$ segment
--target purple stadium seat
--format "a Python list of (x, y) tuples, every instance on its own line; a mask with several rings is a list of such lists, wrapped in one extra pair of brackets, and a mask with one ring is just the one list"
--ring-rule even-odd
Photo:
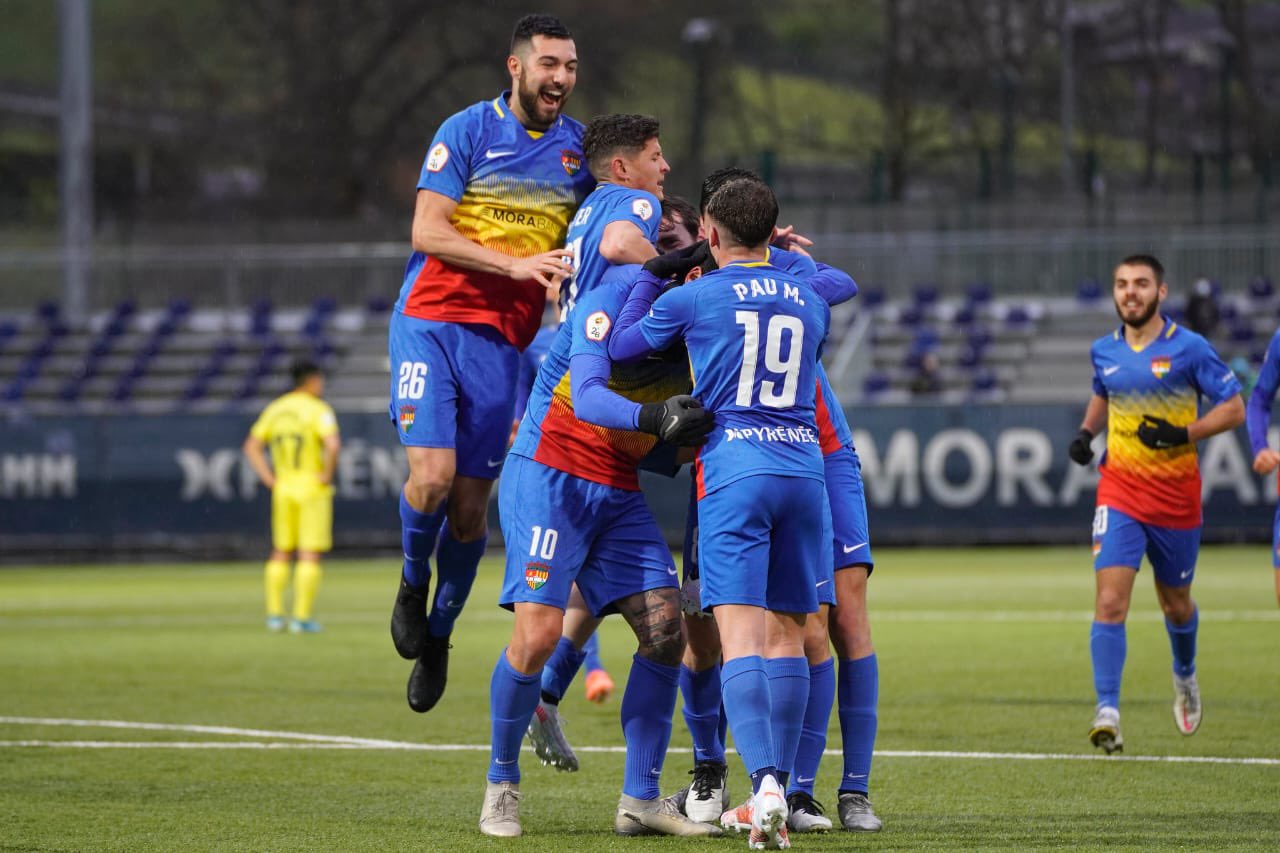
[(1255, 300), (1264, 300), (1269, 298), (1274, 295), (1274, 289), (1271, 280), (1265, 276), (1258, 276), (1251, 280), (1248, 288), (1249, 296)]
[(369, 313), (376, 314), (382, 314), (391, 310), (393, 304), (389, 300), (381, 296), (373, 296), (367, 301), (366, 306)]
[(1006, 324), (1010, 326), (1018, 326), (1025, 325), (1031, 322), (1031, 317), (1029, 312), (1024, 306), (1018, 305), (1014, 305), (1009, 307), (1005, 317)]
[(865, 377), (863, 388), (864, 394), (868, 395), (872, 395), (884, 392), (890, 388), (891, 382), (890, 378), (887, 374), (880, 372), (874, 372)]
[(1235, 343), (1249, 343), (1254, 339), (1255, 335), (1254, 329), (1250, 323), (1246, 321), (1242, 321), (1232, 325), (1230, 331), (1230, 340)]
[(42, 301), (37, 305), (36, 310), (37, 318), (47, 324), (57, 320), (60, 316), (60, 307), (57, 302), (49, 301)]
[(983, 349), (970, 344), (963, 347), (960, 352), (958, 360), (961, 367), (972, 369), (977, 367), (983, 362)]
[(915, 326), (920, 324), (924, 318), (924, 313), (922, 309), (919, 305), (913, 304), (904, 308), (899, 316), (899, 322), (905, 326)]
[(928, 306), (936, 303), (938, 299), (938, 289), (936, 285), (926, 283), (916, 285), (913, 296), (915, 303), (920, 306)]
[(1239, 312), (1234, 302), (1228, 301), (1221, 301), (1219, 304), (1219, 312), (1220, 320), (1225, 323), (1229, 323), (1234, 320), (1239, 316)]
[(967, 303), (971, 306), (977, 307), (989, 303), (993, 297), (993, 289), (990, 283), (986, 282), (978, 281), (969, 284), (966, 289), (966, 295)]
[(993, 338), (991, 332), (984, 327), (980, 326), (973, 326), (969, 331), (967, 339), (967, 344), (971, 347), (978, 350), (984, 350), (992, 342)]
[(974, 373), (972, 388), (973, 392), (988, 392), (998, 389), (998, 379), (994, 371), (988, 368), (982, 368)]
[(883, 289), (875, 287), (870, 287), (865, 289), (860, 289), (859, 296), (862, 305), (868, 308), (871, 308), (881, 304), (885, 301), (885, 293)]
[(966, 304), (956, 311), (952, 319), (955, 324), (962, 326), (967, 326), (972, 324), (976, 319), (974, 306), (971, 304)]
[(1080, 281), (1077, 286), (1077, 300), (1083, 303), (1092, 303), (1098, 301), (1102, 295), (1102, 288), (1100, 283), (1097, 279), (1090, 277)]

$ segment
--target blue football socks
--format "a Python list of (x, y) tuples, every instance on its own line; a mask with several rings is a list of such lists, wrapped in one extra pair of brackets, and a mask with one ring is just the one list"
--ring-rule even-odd
[(541, 678), (541, 693), (543, 700), (557, 705), (581, 667), (585, 656), (584, 652), (577, 650), (569, 639), (562, 636), (551, 656), (544, 666)]
[(1119, 708), (1121, 678), (1127, 651), (1126, 631), (1124, 623), (1105, 623), (1094, 621), (1091, 626), (1090, 647), (1094, 677), (1097, 705)]
[(801, 791), (812, 796), (814, 780), (826, 745), (828, 725), (836, 691), (835, 661), (832, 657), (822, 663), (809, 668), (809, 690), (799, 742), (791, 769), (788, 792)]
[(841, 731), (844, 766), (839, 788), (841, 792), (867, 793), (874, 745), (878, 724), (878, 663), (875, 653), (859, 659), (842, 659), (839, 663), (837, 681), (837, 709)]
[(679, 684), (683, 702), (683, 715), (692, 738), (695, 762), (709, 761), (723, 763), (725, 759), (725, 745), (721, 723), (723, 719), (721, 696), (721, 666), (717, 664), (700, 672), (696, 672), (681, 664)]
[(445, 516), (445, 507), (443, 503), (437, 511), (429, 514), (419, 512), (410, 505), (402, 492), (399, 501), (399, 512), (401, 520), (402, 548), (404, 557), (403, 576), (408, 585), (422, 591), (427, 586), (431, 576), (430, 557), (435, 548), (437, 536)]
[(757, 773), (766, 770), (776, 773), (775, 764), (777, 752), (773, 742), (771, 718), (772, 712), (770, 691), (763, 658), (759, 656), (745, 656), (722, 663), (721, 672), (721, 683), (724, 706), (737, 749), (749, 773), (753, 774), (753, 784), (758, 785)]
[(491, 741), (491, 760), (487, 776), (490, 782), (520, 782), (518, 759), (522, 741), (539, 699), (539, 674), (523, 674), (514, 669), (508, 661), (505, 648), (500, 654), (491, 679), (490, 693)]
[(1181, 678), (1188, 678), (1196, 672), (1195, 661), (1199, 612), (1197, 607), (1188, 622), (1179, 626), (1166, 619), (1165, 624), (1170, 639), (1173, 661), (1173, 672)]
[(428, 630), (431, 635), (438, 638), (448, 637), (469, 595), (477, 574), (479, 562), (484, 554), (487, 543), (487, 534), (475, 541), (463, 543), (455, 540), (447, 525), (440, 535), (437, 556), (438, 581), (433, 603), (428, 618)]
[(670, 739), (678, 679), (678, 667), (659, 664), (638, 655), (634, 655), (621, 706), (621, 719), (624, 738), (627, 745), (624, 772), (623, 794), (645, 800), (658, 799), (660, 775)]
[(781, 771), (777, 779), (785, 788), (791, 768), (793, 767), (803, 725), (809, 694), (809, 665), (804, 657), (768, 658), (763, 663), (769, 683), (771, 709), (772, 735), (776, 752), (773, 764)]

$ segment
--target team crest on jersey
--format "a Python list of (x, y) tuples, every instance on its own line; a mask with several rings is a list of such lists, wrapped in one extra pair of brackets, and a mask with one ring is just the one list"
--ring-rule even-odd
[(637, 216), (645, 222), (653, 215), (653, 210), (652, 206), (648, 200), (642, 198), (638, 198), (633, 201), (632, 207), (633, 214)]
[(610, 330), (611, 322), (606, 313), (602, 311), (597, 311), (587, 317), (585, 323), (585, 333), (588, 339), (597, 342), (602, 342)]
[(547, 581), (549, 577), (550, 566), (544, 563), (535, 562), (531, 562), (526, 565), (525, 574), (525, 582), (530, 589), (535, 591), (542, 587)]
[(449, 151), (446, 145), (442, 142), (438, 143), (430, 150), (426, 164), (427, 170), (434, 173), (440, 171), (446, 164), (449, 158)]
[(1151, 362), (1151, 372), (1158, 378), (1163, 379), (1166, 374), (1170, 371), (1171, 365), (1171, 359), (1167, 356), (1153, 358)]
[(400, 427), (403, 432), (407, 432), (411, 429), (415, 422), (416, 410), (415, 406), (406, 404), (400, 407), (398, 420)]
[(562, 165), (567, 174), (571, 177), (575, 176), (580, 171), (582, 163), (582, 153), (567, 149), (561, 150), (561, 159)]

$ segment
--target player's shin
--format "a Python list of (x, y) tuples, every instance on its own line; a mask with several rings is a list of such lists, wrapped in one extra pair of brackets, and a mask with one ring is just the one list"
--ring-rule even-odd
[(304, 622), (311, 620), (315, 600), (322, 576), (322, 572), (319, 562), (314, 559), (299, 559), (296, 565), (294, 583), (293, 617), (295, 621)]
[(541, 697), (543, 701), (552, 704), (558, 704), (580, 669), (585, 658), (585, 652), (577, 650), (570, 639), (562, 636), (557, 643), (556, 648), (544, 666), (541, 679)]
[(722, 732), (721, 667), (717, 664), (700, 672), (696, 672), (683, 665), (680, 669), (680, 691), (683, 698), (683, 715), (692, 738), (695, 762), (709, 761), (723, 763), (725, 759), (725, 746)]
[(538, 673), (528, 674), (519, 672), (509, 664), (505, 648), (500, 654), (491, 679), (490, 688), (491, 758), (487, 779), (491, 782), (518, 782), (520, 778), (518, 759), (522, 740), (539, 699), (540, 681)]
[(447, 526), (440, 535), (437, 555), (438, 582), (429, 618), (429, 631), (432, 636), (440, 638), (449, 636), (475, 581), (479, 563), (484, 554), (487, 543), (487, 533), (473, 542), (458, 542)]
[(445, 507), (443, 503), (436, 512), (428, 513), (420, 512), (411, 505), (402, 492), (399, 503), (404, 561), (403, 566), (403, 577), (408, 585), (417, 590), (425, 590), (431, 576), (430, 555), (435, 548), (437, 536), (445, 516)]
[(841, 792), (867, 793), (873, 748), (878, 724), (878, 664), (876, 654), (852, 660), (840, 659), (837, 680), (837, 709), (841, 731), (844, 766), (840, 787)]
[(1124, 623), (1105, 623), (1095, 621), (1092, 625), (1090, 639), (1090, 647), (1094, 678), (1097, 707), (1119, 708), (1119, 702), (1122, 674), (1127, 653), (1126, 629)]
[(829, 658), (822, 663), (809, 667), (809, 689), (799, 741), (792, 764), (788, 787), (788, 794), (799, 791), (812, 795), (814, 780), (826, 745), (828, 726), (836, 691), (834, 658)]
[(779, 770), (779, 783), (785, 787), (794, 761), (803, 723), (809, 690), (809, 667), (805, 657), (786, 657), (765, 659), (765, 671), (769, 681), (773, 740), (776, 752), (774, 764)]
[(621, 704), (622, 729), (627, 746), (623, 793), (641, 800), (651, 800), (658, 798), (660, 776), (670, 739), (678, 680), (678, 668), (649, 660), (637, 654), (634, 658)]

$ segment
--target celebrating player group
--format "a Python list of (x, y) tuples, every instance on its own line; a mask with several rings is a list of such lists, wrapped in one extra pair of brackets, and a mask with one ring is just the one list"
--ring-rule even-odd
[[(558, 705), (600, 620), (616, 611), (634, 631), (637, 645), (620, 703), (627, 758), (613, 828), (618, 835), (708, 836), (744, 830), (752, 849), (787, 849), (791, 834), (833, 829), (813, 791), (833, 704), (841, 727), (843, 766), (836, 802), (840, 826), (858, 832), (882, 828), (867, 796), (877, 718), (878, 669), (867, 616), (867, 584), (873, 565), (859, 463), (848, 424), (819, 361), (833, 306), (858, 292), (850, 276), (810, 258), (808, 240), (778, 226), (778, 206), (770, 187), (749, 171), (725, 168), (704, 178), (698, 208), (663, 192), (668, 171), (656, 118), (613, 113), (582, 125), (563, 114), (579, 66), (573, 36), (557, 19), (533, 14), (518, 21), (507, 60), (511, 89), (448, 118), (431, 141), (419, 180), (410, 258), (389, 330), (392, 417), (410, 465), (400, 502), (404, 561), (390, 623), (395, 649), (413, 664), (406, 695), (414, 711), (429, 712), (445, 693), (451, 632), (469, 595), (486, 542), (486, 511), (495, 479), (507, 562), (499, 604), (515, 613), (510, 640), (496, 655), (490, 687), (491, 749), (479, 829), (492, 837), (521, 835), (520, 747), (527, 732), (543, 762), (572, 772), (579, 764), (559, 724)], [(1094, 345), (1094, 393), (1070, 456), (1089, 464), (1094, 434), (1109, 432), (1094, 527), (1098, 605), (1091, 640), (1098, 705), (1089, 737), (1108, 752), (1120, 749), (1119, 693), (1129, 598), (1143, 553), (1150, 559), (1173, 650), (1176, 721), (1183, 734), (1193, 734), (1202, 716), (1195, 675), (1196, 607), (1189, 594), (1201, 525), (1195, 441), (1243, 422), (1238, 383), (1205, 341), (1158, 311), (1167, 290), (1157, 259), (1133, 255), (1116, 269), (1115, 294), (1121, 327)], [(639, 488), (639, 469), (672, 475), (684, 464), (693, 467), (683, 578)], [(559, 299), (561, 323), (534, 380), (508, 452), (519, 354), (534, 339), (548, 296)], [(694, 746), (693, 782), (669, 797), (658, 791), (678, 693)], [(750, 778), (732, 782), (725, 760), (725, 723)], [(730, 782), (750, 791), (734, 803)], [(1213, 406), (1197, 419), (1200, 395)]]

